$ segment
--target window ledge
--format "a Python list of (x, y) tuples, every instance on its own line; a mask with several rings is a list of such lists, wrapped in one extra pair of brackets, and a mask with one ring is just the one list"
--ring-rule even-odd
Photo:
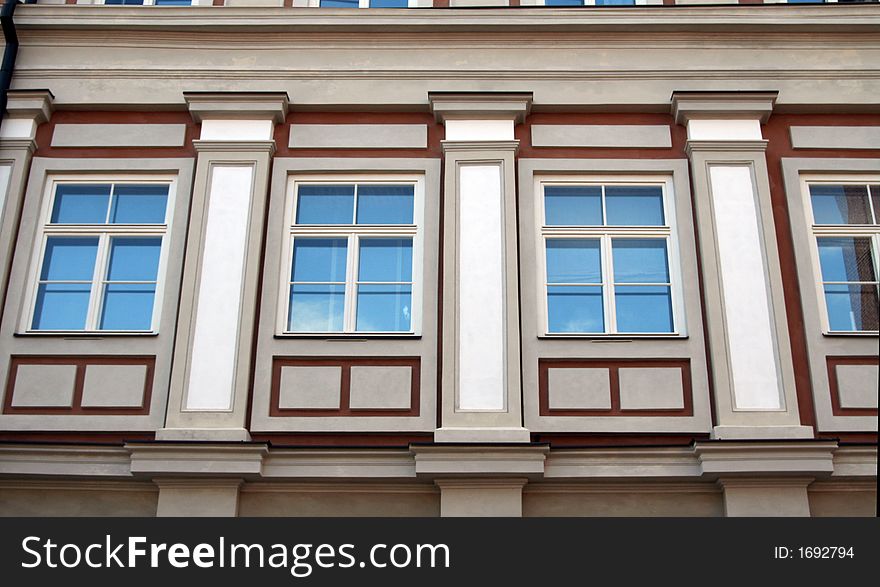
[(574, 334), (545, 334), (536, 336), (541, 340), (588, 340), (592, 342), (603, 343), (619, 343), (632, 342), (644, 340), (688, 340), (688, 335), (676, 334), (612, 335)]
[(92, 340), (108, 338), (131, 337), (156, 337), (160, 334), (157, 332), (91, 332), (71, 331), (67, 332), (55, 331), (50, 332), (15, 332), (12, 336), (19, 337), (49, 337), (71, 339), (87, 339)]
[(400, 340), (420, 340), (423, 335), (415, 334), (359, 334), (337, 334), (315, 333), (298, 333), (296, 334), (286, 333), (284, 334), (275, 334), (274, 338), (279, 340), (284, 339), (313, 339), (324, 340), (330, 342), (366, 342), (370, 340), (381, 340), (385, 339)]
[(853, 337), (858, 338), (867, 337), (872, 338), (870, 337), (877, 338), (880, 334), (876, 331), (868, 331), (864, 332), (824, 332), (821, 334), (825, 337), (834, 338), (848, 338)]

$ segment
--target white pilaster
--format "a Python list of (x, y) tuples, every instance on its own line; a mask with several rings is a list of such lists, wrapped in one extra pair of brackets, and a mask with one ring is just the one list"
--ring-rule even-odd
[(704, 296), (712, 362), (716, 410), (714, 438), (812, 438), (812, 428), (800, 425), (790, 344), (765, 153), (767, 141), (762, 138), (761, 125), (770, 116), (776, 98), (773, 92), (738, 92), (718, 93), (678, 92), (673, 95), (673, 111), (676, 121), (688, 127), (687, 149), (691, 162), (703, 268)]
[(437, 442), (528, 442), (529, 434), (522, 424), (521, 408), (520, 353), (517, 280), (516, 209), (514, 158), (518, 144), (514, 135), (515, 124), (522, 121), (530, 105), (530, 94), (430, 94), (433, 112), (446, 127), (446, 139), (443, 144), (445, 169), (444, 218), (442, 424), (434, 435)]
[(194, 119), (202, 124), (200, 139), (194, 142), (198, 155), (186, 259), (169, 407), (165, 428), (156, 434), (160, 439), (247, 440), (246, 405), (259, 273), (259, 254), (267, 196), (269, 167), (274, 148), (274, 126), (283, 121), (287, 111), (287, 94), (207, 93), (185, 94)]

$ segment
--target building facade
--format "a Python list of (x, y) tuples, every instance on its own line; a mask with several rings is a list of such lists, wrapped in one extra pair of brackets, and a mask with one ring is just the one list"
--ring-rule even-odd
[(431, 516), (872, 516), (876, 515), (880, 172), (880, 4), (746, 1), (336, 0), (37, 1), (3, 11), (7, 63), (14, 57), (0, 135), (0, 284), (0, 515)]

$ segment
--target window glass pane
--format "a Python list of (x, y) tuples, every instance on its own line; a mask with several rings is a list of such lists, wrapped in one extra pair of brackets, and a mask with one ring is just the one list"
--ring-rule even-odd
[(616, 239), (612, 240), (612, 247), (614, 278), (615, 283), (669, 283), (669, 278), (666, 245), (665, 239)]
[(548, 286), (548, 332), (563, 332), (596, 333), (604, 332), (603, 290), (602, 286)]
[(359, 4), (358, 0), (320, 0), (319, 7), (334, 7), (353, 8), (357, 8)]
[(583, 5), (583, 0), (545, 0), (545, 5), (550, 6), (579, 6)]
[(855, 331), (878, 330), (878, 297), (876, 285), (825, 285), (825, 295), (828, 312), (830, 329), (836, 331)]
[(168, 185), (116, 185), (115, 190), (115, 196), (111, 212), (111, 223), (148, 223), (161, 224), (165, 222), (168, 191)]
[(144, 5), (144, 0), (105, 0), (105, 5)]
[(46, 244), (46, 248), (40, 276), (40, 280), (57, 281), (92, 281), (98, 244), (98, 237), (49, 237)]
[(296, 238), (294, 242), (293, 263), (291, 277), (291, 281), (320, 282), (344, 282), (346, 277), (347, 239), (338, 238), (334, 239), (316, 238)]
[(370, 0), (370, 7), (375, 8), (406, 8), (408, 5), (408, 0)]
[(871, 185), (870, 189), (872, 200), (874, 215), (874, 224), (880, 224), (880, 185)]
[(607, 225), (646, 226), (664, 226), (663, 195), (661, 186), (607, 186), (605, 196)]
[(810, 185), (810, 192), (815, 224), (868, 224), (872, 223), (869, 210), (867, 185)]
[(673, 331), (672, 308), (670, 290), (669, 286), (616, 286), (615, 291), (615, 297), (617, 324), (618, 332), (633, 332), (668, 333)]
[(288, 327), (289, 331), (342, 331), (343, 324), (345, 285), (310, 285), (292, 285), (290, 291), (289, 320)]
[(156, 0), (155, 5), (179, 6), (187, 6), (191, 5), (192, 0)]
[(635, 5), (635, 0), (596, 0), (596, 5), (600, 6), (604, 5), (605, 6), (614, 6)]
[(50, 222), (62, 224), (102, 224), (106, 222), (111, 187), (108, 183), (103, 185), (87, 184), (61, 184), (56, 187), (55, 198)]
[(357, 224), (413, 224), (413, 216), (414, 186), (410, 185), (358, 185), (357, 218)]
[(107, 277), (107, 281), (156, 281), (162, 240), (160, 237), (118, 237), (112, 239)]
[(53, 284), (41, 284), (38, 289), (35, 311), (32, 328), (42, 330), (84, 330), (88, 310), (91, 288), (91, 284)]
[(354, 185), (304, 185), (299, 187), (296, 217), (296, 224), (353, 224), (354, 196)]
[(364, 282), (408, 282), (412, 280), (412, 239), (404, 238), (387, 239), (383, 238), (361, 238), (360, 243), (360, 252), (358, 280)]
[(156, 285), (152, 284), (107, 284), (105, 289), (100, 329), (105, 330), (151, 330)]
[(602, 283), (600, 254), (600, 239), (548, 239), (546, 243), (547, 251), (547, 283)]
[(410, 285), (358, 285), (356, 330), (361, 332), (378, 331), (392, 331), (396, 332), (409, 331), (411, 327), (411, 297), (412, 289)]
[(545, 186), (544, 191), (546, 225), (585, 225), (597, 226), (602, 225), (601, 187), (597, 186)]
[(831, 238), (818, 238), (819, 255), (823, 281), (829, 282), (863, 282), (876, 280), (872, 257), (870, 238), (842, 237), (835, 237)]

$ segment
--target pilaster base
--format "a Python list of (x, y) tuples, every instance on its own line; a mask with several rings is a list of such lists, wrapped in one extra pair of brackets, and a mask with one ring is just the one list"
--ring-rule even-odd
[(239, 479), (200, 479), (196, 480), (182, 479), (158, 479), (154, 481), (159, 487), (159, 494), (157, 512), (157, 517), (236, 517), (238, 513), (239, 489), (243, 481)]
[(810, 439), (814, 438), (814, 433), (812, 427), (804, 426), (731, 426), (721, 425), (714, 427), (711, 436), (712, 439), (723, 440), (762, 439), (766, 440), (773, 439)]
[(441, 517), (522, 517), (522, 488), (527, 483), (527, 479), (513, 478), (511, 479), (483, 479), (479, 480), (441, 479), (435, 482), (441, 492)]
[(462, 442), (473, 443), (507, 443), (530, 442), (530, 434), (527, 428), (508, 428), (494, 427), (488, 428), (466, 427), (442, 427), (435, 431), (434, 441), (439, 443), (443, 442), (450, 443)]
[(251, 441), (251, 437), (247, 429), (241, 428), (165, 428), (156, 431), (156, 440), (163, 441), (192, 441), (247, 442)]
[(724, 511), (726, 517), (810, 517), (810, 511), (807, 487), (813, 480), (812, 478), (752, 479), (732, 478), (721, 478), (718, 482), (723, 489)]

